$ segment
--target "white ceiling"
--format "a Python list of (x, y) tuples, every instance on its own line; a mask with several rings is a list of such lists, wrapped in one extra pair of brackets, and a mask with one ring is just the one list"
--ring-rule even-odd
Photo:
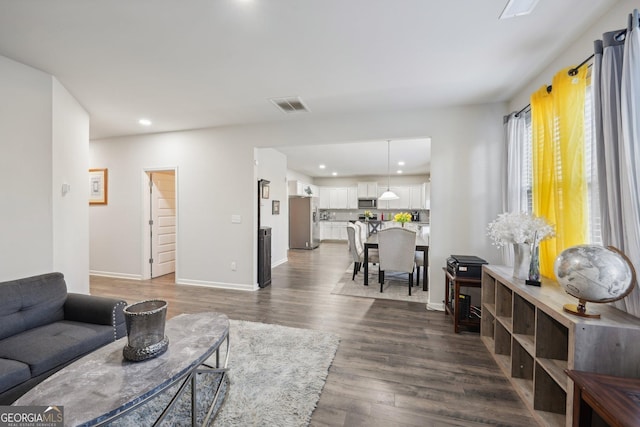
[[(396, 111), (508, 100), (579, 34), (618, 0), (540, 0), (532, 15), (505, 20), (497, 20), (507, 0), (95, 0), (0, 0), (0, 54), (54, 75), (91, 114), (91, 139), (125, 135), (262, 122), (281, 122), (354, 113)], [(271, 97), (301, 96), (311, 113), (284, 114), (268, 101)], [(150, 118), (154, 124), (144, 128), (137, 123), (140, 117)]]
[[(279, 147), (276, 149), (286, 155), (289, 168), (312, 177), (331, 177), (334, 171), (337, 177), (372, 176), (387, 175), (388, 169), (392, 175), (398, 175), (398, 171), (402, 170), (402, 175), (424, 175), (430, 173), (430, 162), (431, 142), (429, 138), (415, 139), (391, 140), (387, 146), (387, 140), (370, 141), (324, 145)], [(320, 165), (325, 165), (325, 169), (321, 169)], [(405, 165), (398, 165), (401, 161)]]

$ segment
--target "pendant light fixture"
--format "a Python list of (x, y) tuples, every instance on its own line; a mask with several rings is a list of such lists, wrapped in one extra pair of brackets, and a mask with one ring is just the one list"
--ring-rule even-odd
[(388, 146), (388, 182), (387, 189), (379, 198), (380, 201), (396, 200), (400, 198), (395, 193), (390, 190), (390, 140), (387, 140)]

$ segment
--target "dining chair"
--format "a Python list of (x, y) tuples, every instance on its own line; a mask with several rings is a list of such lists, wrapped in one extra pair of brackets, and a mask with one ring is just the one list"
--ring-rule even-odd
[[(359, 221), (355, 221), (355, 225), (360, 228), (360, 238), (363, 251), (364, 249), (364, 243), (370, 237), (370, 232), (368, 223), (366, 223)], [(370, 248), (368, 253), (369, 259), (374, 259), (374, 261), (369, 261), (375, 265), (378, 261), (378, 251), (374, 248)]]
[(360, 234), (361, 241), (364, 242), (369, 236), (369, 232), (367, 224), (364, 223), (360, 221), (355, 221), (354, 224), (358, 227)]
[[(347, 226), (347, 233), (349, 245), (349, 250), (353, 260), (354, 265), (352, 277), (353, 281), (357, 273), (359, 272), (364, 261), (364, 248), (363, 243), (360, 237), (360, 230), (356, 225), (349, 223)], [(374, 264), (379, 262), (378, 255), (369, 251), (368, 258), (369, 262)]]
[[(421, 268), (425, 268), (424, 252), (422, 251), (416, 251), (415, 254), (416, 276), (416, 286), (419, 286)], [(428, 234), (426, 237), (423, 232), (422, 237), (428, 242)]]
[(419, 286), (419, 280), (420, 282), (421, 273), (420, 275), (421, 268), (424, 268), (424, 255), (422, 251), (415, 251), (415, 258), (414, 260), (416, 268), (416, 277), (415, 286)]
[(378, 232), (379, 274), (380, 292), (383, 292), (383, 288), (386, 271), (392, 271), (408, 273), (408, 283), (409, 295), (411, 295), (411, 290), (413, 283), (413, 275), (415, 262), (416, 232), (398, 227), (392, 227)]

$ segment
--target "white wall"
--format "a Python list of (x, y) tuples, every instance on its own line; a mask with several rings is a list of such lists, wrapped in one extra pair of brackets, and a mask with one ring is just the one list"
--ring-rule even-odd
[(53, 241), (51, 208), (52, 202), (51, 186), (52, 164), (51, 130), (52, 114), (51, 76), (34, 69), (0, 56), (0, 143), (3, 149), (0, 158), (0, 208), (2, 236), (0, 240), (0, 280), (8, 280), (31, 275), (51, 272), (53, 268)]
[[(90, 269), (91, 273), (134, 278), (142, 277), (142, 254), (143, 212), (142, 205), (145, 199), (142, 178), (145, 169), (178, 168), (177, 191), (178, 202), (177, 253), (177, 282), (182, 283), (243, 289), (253, 289), (256, 282), (253, 272), (255, 253), (254, 243), (257, 221), (254, 217), (257, 182), (254, 178), (254, 149), (252, 145), (235, 143), (221, 131), (207, 130), (189, 131), (92, 141), (90, 147), (90, 167), (109, 168), (109, 205), (90, 206)], [(232, 215), (240, 215), (241, 224), (232, 223)], [(235, 261), (238, 269), (233, 272), (229, 266)]]
[(553, 60), (543, 72), (525, 86), (518, 94), (513, 97), (509, 103), (510, 111), (518, 111), (530, 103), (530, 95), (542, 86), (551, 84), (553, 76), (559, 71), (567, 67), (577, 65), (594, 53), (593, 45), (593, 41), (597, 39), (602, 39), (602, 33), (626, 28), (628, 14), (632, 12), (634, 8), (640, 8), (639, 2), (632, 0), (619, 0), (619, 2), (615, 5), (591, 26), (585, 29), (584, 33), (560, 55)]
[[(87, 155), (88, 151), (88, 115), (65, 89), (50, 75), (0, 56), (0, 142), (1, 146), (0, 165), (0, 221), (2, 228), (0, 239), (0, 280), (8, 280), (55, 271), (65, 274), (69, 292), (89, 293), (87, 252), (88, 244), (88, 224), (86, 210), (88, 199)], [(71, 184), (72, 192), (63, 197), (60, 190), (63, 182)]]
[(314, 184), (314, 179), (311, 177), (305, 174), (295, 171), (291, 170), (287, 170), (287, 181), (296, 180), (306, 183), (310, 184)]
[[(89, 293), (89, 247), (88, 186), (89, 118), (87, 113), (60, 83), (53, 77), (53, 126), (52, 130), (53, 164), (52, 178), (53, 204), (53, 269), (64, 273), (68, 289), (74, 292)], [(65, 194), (61, 193), (63, 184), (68, 184), (71, 190)]]
[[(272, 261), (272, 266), (276, 266), (287, 261), (288, 239), (288, 205), (287, 170), (287, 159), (285, 155), (273, 149), (256, 149), (256, 159), (258, 162), (258, 179), (265, 179), (270, 181), (270, 195), (269, 199), (259, 199), (261, 204), (261, 226), (268, 226), (272, 228), (272, 243), (271, 247)], [(275, 216), (272, 212), (272, 202), (275, 200), (280, 201), (280, 214)]]
[[(439, 306), (444, 298), (444, 283), (441, 268), (451, 253), (478, 255), (492, 262), (498, 261), (500, 253), (491, 246), (485, 232), (486, 224), (494, 219), (500, 208), (500, 175), (498, 162), (502, 155), (502, 116), (507, 113), (504, 103), (466, 107), (356, 115), (328, 118), (305, 118), (281, 124), (266, 124), (180, 132), (92, 141), (90, 145), (91, 167), (109, 167), (109, 206), (90, 207), (91, 253), (91, 270), (133, 276), (140, 275), (141, 208), (140, 173), (144, 167), (179, 165), (179, 229), (178, 244), (179, 282), (255, 290), (257, 272), (255, 228), (256, 224), (258, 167), (254, 165), (254, 147), (274, 147), (300, 144), (313, 145), (344, 141), (360, 141), (384, 137), (403, 138), (428, 135), (432, 137), (431, 252), (431, 302)], [(231, 224), (231, 214), (242, 215), (242, 224)], [(237, 260), (237, 272), (230, 271), (229, 264)]]

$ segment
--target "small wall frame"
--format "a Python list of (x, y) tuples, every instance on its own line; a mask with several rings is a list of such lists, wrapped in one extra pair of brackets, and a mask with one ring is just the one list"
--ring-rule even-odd
[(89, 203), (91, 205), (106, 205), (108, 202), (108, 169), (104, 168), (99, 169), (89, 169), (90, 180)]
[(264, 199), (269, 199), (269, 192), (270, 188), (268, 183), (263, 183), (261, 187), (261, 197)]

